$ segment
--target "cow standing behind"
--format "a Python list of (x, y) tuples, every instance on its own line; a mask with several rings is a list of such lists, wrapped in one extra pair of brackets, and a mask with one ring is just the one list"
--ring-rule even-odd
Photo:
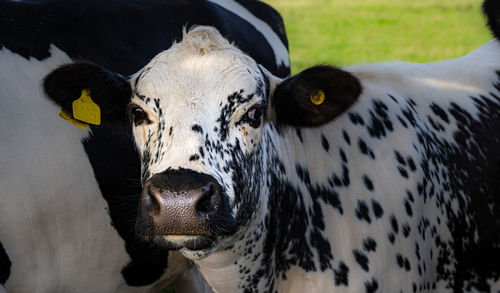
[[(114, 97), (114, 110), (119, 111), (128, 106), (134, 127), (134, 139), (141, 155), (143, 188), (140, 216), (135, 226), (142, 236), (169, 248), (177, 248), (196, 263), (204, 277), (216, 292), (464, 292), (492, 292), (500, 289), (500, 217), (500, 180), (500, 43), (495, 39), (465, 57), (436, 63), (416, 64), (399, 62), (357, 66), (342, 69), (326, 66), (313, 67), (285, 80), (276, 78), (231, 44), (212, 28), (198, 27), (185, 34), (182, 41), (159, 55), (132, 80), (128, 89)], [(98, 88), (103, 87), (110, 93), (117, 92), (105, 82), (120, 77), (88, 64), (62, 66), (45, 79), (45, 89), (49, 96), (64, 107), (73, 99), (69, 93), (90, 87), (98, 104), (105, 96)], [(500, 14), (494, 1), (486, 1), (485, 8), (494, 31)], [(68, 75), (82, 77), (69, 80)]]
[[(287, 43), (281, 16), (273, 9), (260, 1), (212, 0), (208, 1), (154, 0), (72, 0), (20, 1), (0, 0), (0, 134), (0, 188), (0, 291), (19, 292), (155, 292), (163, 288), (191, 267), (190, 262), (177, 252), (170, 253), (165, 249), (140, 240), (135, 236), (134, 229), (141, 191), (139, 159), (131, 138), (130, 123), (107, 123), (82, 130), (61, 119), (58, 115), (60, 108), (42, 95), (41, 78), (62, 64), (78, 60), (85, 60), (104, 66), (125, 76), (135, 72), (149, 62), (154, 55), (168, 47), (182, 36), (182, 26), (199, 24), (213, 25), (244, 49), (250, 55), (268, 65), (275, 74), (285, 77), (289, 74)], [(184, 291), (191, 292), (202, 283), (194, 273), (185, 284)]]

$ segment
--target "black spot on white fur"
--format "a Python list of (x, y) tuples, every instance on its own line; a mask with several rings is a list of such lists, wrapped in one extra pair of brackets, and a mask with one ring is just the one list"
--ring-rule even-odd
[(11, 267), (12, 264), (1, 242), (0, 243), (0, 285), (5, 284), (10, 275)]
[(195, 155), (191, 155), (189, 158), (189, 161), (196, 161), (200, 159), (200, 156), (197, 154), (193, 154)]
[(369, 270), (369, 260), (367, 256), (362, 252), (358, 250), (353, 250), (353, 254), (356, 261), (362, 269), (366, 272), (370, 271)]
[(351, 144), (351, 140), (349, 134), (344, 130), (341, 132), (343, 133), (343, 137), (346, 143), (349, 145)]
[(368, 252), (375, 252), (376, 250), (377, 245), (376, 241), (372, 238), (371, 237), (367, 237), (363, 242), (363, 249)]
[(327, 139), (324, 135), (323, 133), (321, 136), (321, 141), (323, 148), (326, 152), (329, 152), (329, 147), (330, 149), (329, 143)]
[(360, 220), (365, 221), (368, 223), (371, 223), (371, 220), (369, 212), (369, 208), (367, 204), (363, 201), (359, 200), (358, 201), (355, 213), (357, 218)]
[(381, 218), (383, 216), (384, 212), (382, 207), (378, 201), (374, 200), (372, 200), (372, 206), (373, 212), (376, 218)]
[(374, 191), (374, 187), (373, 182), (367, 175), (363, 175), (362, 179), (365, 186), (369, 191)]
[(192, 127), (192, 129), (193, 131), (198, 133), (203, 134), (203, 130), (201, 126), (197, 124), (194, 124)]
[(370, 280), (365, 282), (365, 285), (366, 293), (373, 293), (377, 292), (378, 288), (379, 288), (377, 280), (374, 278), (373, 278)]
[(334, 270), (335, 281), (335, 285), (339, 286), (342, 285), (347, 287), (349, 284), (349, 268), (344, 262), (340, 261), (339, 264), (338, 268)]

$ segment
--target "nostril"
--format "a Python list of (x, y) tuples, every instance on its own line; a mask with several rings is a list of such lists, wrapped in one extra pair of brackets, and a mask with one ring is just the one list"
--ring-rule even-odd
[(155, 191), (156, 193), (159, 191), (152, 189), (154, 188), (149, 187), (146, 191), (143, 200), (143, 205), (150, 214), (154, 214), (159, 212), (160, 210), (160, 204), (158, 201), (158, 196), (155, 196)]
[(196, 205), (196, 210), (201, 216), (205, 216), (211, 212), (215, 211), (219, 208), (221, 197), (220, 191), (218, 189), (215, 183), (210, 183), (202, 187), (202, 193), (198, 202)]

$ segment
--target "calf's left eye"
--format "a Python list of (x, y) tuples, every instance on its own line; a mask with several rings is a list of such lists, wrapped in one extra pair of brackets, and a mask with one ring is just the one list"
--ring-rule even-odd
[(263, 113), (263, 106), (261, 105), (255, 105), (250, 108), (244, 115), (241, 121), (249, 124), (252, 128), (257, 128), (261, 125)]

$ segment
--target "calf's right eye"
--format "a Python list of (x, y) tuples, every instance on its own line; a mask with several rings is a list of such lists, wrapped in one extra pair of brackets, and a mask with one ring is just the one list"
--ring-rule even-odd
[(138, 126), (148, 121), (148, 117), (147, 114), (142, 108), (135, 104), (131, 104), (129, 107), (129, 111), (131, 119), (134, 123), (135, 126)]

